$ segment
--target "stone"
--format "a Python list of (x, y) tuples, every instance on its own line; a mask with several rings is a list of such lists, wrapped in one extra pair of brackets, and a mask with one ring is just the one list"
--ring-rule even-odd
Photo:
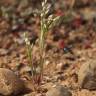
[(1, 48), (3, 49), (1, 49), (0, 47), (0, 56), (3, 56), (8, 55), (9, 51), (6, 49)]
[(72, 93), (66, 88), (61, 85), (56, 85), (56, 86), (50, 89), (46, 94), (46, 96), (72, 96)]
[(78, 82), (80, 87), (84, 89), (92, 90), (96, 90), (96, 60), (89, 60), (83, 64), (80, 69), (78, 73)]
[(23, 95), (24, 96), (36, 96), (36, 94), (34, 93), (30, 93)]
[(6, 96), (13, 94), (16, 95), (21, 92), (24, 88), (24, 84), (21, 79), (17, 78), (19, 77), (15, 75), (15, 73), (8, 69), (4, 68), (0, 68), (0, 94)]

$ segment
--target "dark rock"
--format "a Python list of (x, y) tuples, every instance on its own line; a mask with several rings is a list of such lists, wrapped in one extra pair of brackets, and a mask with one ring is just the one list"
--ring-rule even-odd
[(46, 94), (46, 96), (72, 96), (72, 93), (66, 88), (60, 85), (57, 85), (57, 86), (50, 89)]
[(78, 81), (81, 88), (92, 90), (96, 90), (96, 60), (88, 60), (87, 62), (82, 65), (78, 73)]

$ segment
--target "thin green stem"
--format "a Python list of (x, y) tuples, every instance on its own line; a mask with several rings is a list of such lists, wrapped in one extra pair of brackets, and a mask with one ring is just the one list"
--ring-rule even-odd
[(33, 71), (33, 63), (32, 58), (33, 58), (32, 54), (32, 50), (30, 46), (28, 45), (26, 45), (27, 49), (26, 47), (27, 51), (27, 53), (29, 64), (29, 65), (31, 69), (32, 78), (34, 76)]

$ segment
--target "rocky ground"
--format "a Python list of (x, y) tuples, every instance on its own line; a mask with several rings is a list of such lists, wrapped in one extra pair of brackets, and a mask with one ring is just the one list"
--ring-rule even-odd
[[(52, 13), (55, 14), (55, 13), (59, 15), (62, 14), (64, 15), (59, 25), (53, 28), (48, 34), (48, 36), (46, 42), (47, 46), (46, 47), (46, 52), (44, 68), (44, 77), (41, 85), (39, 86), (35, 86), (36, 90), (34, 90), (30, 73), (30, 67), (28, 67), (28, 63), (23, 35), (24, 32), (29, 32), (29, 36), (31, 43), (34, 43), (34, 51), (33, 49), (34, 63), (38, 63), (38, 38), (40, 30), (40, 20), (38, 11), (41, 7), (39, 1), (35, 0), (3, 0), (1, 1), (0, 2), (0, 92), (1, 96), (56, 96), (96, 96), (96, 67), (96, 37), (95, 39), (96, 33), (96, 0), (90, 1), (92, 0), (79, 0), (74, 3), (71, 2), (75, 0), (59, 0), (54, 3), (53, 1), (51, 2), (54, 6), (53, 7)], [(71, 11), (67, 11), (70, 10), (70, 6), (72, 7)], [(38, 14), (35, 17), (34, 14)]]

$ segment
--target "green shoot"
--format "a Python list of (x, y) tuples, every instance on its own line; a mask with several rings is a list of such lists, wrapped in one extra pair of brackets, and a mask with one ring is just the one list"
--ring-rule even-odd
[(28, 33), (26, 33), (28, 32), (24, 33), (24, 40), (26, 44), (26, 51), (29, 63), (28, 63), (31, 69), (32, 78), (34, 75), (34, 71), (33, 64), (32, 60), (33, 60), (32, 52), (33, 48), (33, 45), (30, 44), (30, 41), (28, 37)]
[(34, 81), (39, 84), (40, 84), (41, 80), (42, 82), (43, 76), (43, 72), (44, 68), (42, 67), (44, 67), (45, 55), (46, 55), (45, 52), (45, 47), (47, 35), (49, 30), (56, 25), (57, 22), (57, 25), (60, 18), (60, 16), (55, 16), (51, 14), (52, 15), (48, 15), (51, 8), (51, 5), (46, 1), (48, 0), (44, 0), (42, 3), (42, 8), (40, 18), (41, 16), (40, 20), (41, 26), (40, 26), (41, 28), (39, 36), (39, 44), (40, 58), (40, 64), (36, 67), (33, 63), (33, 57), (32, 53), (33, 49), (33, 45), (30, 44), (30, 40), (28, 38), (28, 34), (26, 33), (24, 33), (24, 37), (26, 45), (27, 53), (28, 57), (29, 65), (31, 68), (32, 76), (34, 80), (32, 81)]
[(45, 53), (45, 43), (47, 36), (48, 31), (53, 27), (54, 27), (60, 18), (60, 16), (49, 15), (48, 17), (48, 15), (49, 11), (50, 13), (51, 5), (47, 3), (47, 0), (45, 0), (42, 2), (42, 6), (41, 17), (41, 27), (40, 38), (39, 42), (40, 52), (40, 70), (41, 68), (40, 74), (43, 79), (43, 68)]

